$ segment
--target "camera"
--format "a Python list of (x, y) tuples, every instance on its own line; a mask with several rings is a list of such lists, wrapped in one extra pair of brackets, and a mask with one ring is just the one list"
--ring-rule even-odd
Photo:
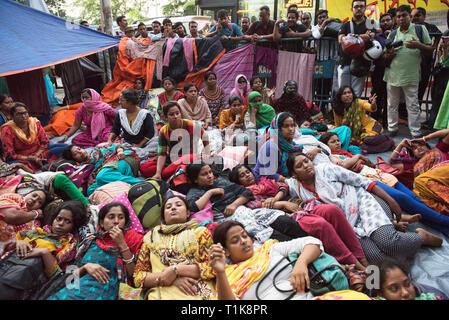
[(403, 41), (402, 40), (394, 42), (392, 41), (394, 40), (387, 39), (385, 42), (385, 46), (387, 50), (391, 50), (392, 48), (396, 48), (401, 46), (403, 45)]

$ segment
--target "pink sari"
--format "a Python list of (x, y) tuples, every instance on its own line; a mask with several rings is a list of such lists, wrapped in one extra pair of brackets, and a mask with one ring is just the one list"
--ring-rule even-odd
[(93, 100), (87, 100), (83, 101), (84, 105), (88, 111), (92, 113), (91, 131), (93, 140), (96, 140), (97, 136), (99, 136), (106, 127), (106, 123), (105, 112), (109, 110), (114, 110), (110, 105), (102, 101), (102, 99), (99, 93), (92, 89), (89, 89)]

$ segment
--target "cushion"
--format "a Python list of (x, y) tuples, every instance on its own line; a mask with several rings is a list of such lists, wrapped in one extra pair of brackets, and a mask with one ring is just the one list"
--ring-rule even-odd
[(245, 158), (245, 155), (249, 147), (245, 146), (226, 146), (218, 155), (222, 157), (223, 159), (223, 171), (227, 169), (231, 170), (236, 166), (243, 163)]
[(98, 206), (100, 210), (103, 206), (104, 206), (109, 203), (116, 202), (118, 202), (124, 205), (128, 209), (130, 214), (131, 228), (135, 229), (138, 233), (143, 234), (145, 234), (144, 230), (140, 222), (131, 205), (127, 196), (127, 192), (125, 192), (120, 195), (116, 197), (109, 201), (103, 203)]
[(116, 181), (102, 186), (94, 191), (89, 198), (90, 203), (96, 205), (107, 202), (120, 195), (124, 192), (127, 193), (131, 186), (130, 184), (120, 181)]

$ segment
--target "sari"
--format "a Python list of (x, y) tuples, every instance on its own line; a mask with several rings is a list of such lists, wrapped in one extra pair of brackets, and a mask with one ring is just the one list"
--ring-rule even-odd
[[(246, 76), (242, 74), (239, 74), (235, 79), (235, 84), (234, 88), (231, 91), (229, 96), (235, 95), (239, 96), (242, 100), (243, 103), (245, 103), (247, 97), (250, 92), (250, 85), (248, 80)], [(245, 96), (244, 90), (239, 88), (238, 78), (239, 80), (242, 76), (246, 81), (246, 94)]]
[(209, 122), (212, 123), (212, 115), (207, 102), (205, 98), (201, 96), (199, 96), (193, 109), (186, 100), (185, 98), (179, 100), (178, 103), (180, 107), (181, 117), (184, 119), (200, 121), (203, 123)]
[[(298, 92), (298, 87), (296, 81), (291, 80), (284, 83), (283, 93), (279, 99), (277, 99), (273, 106), (276, 112), (276, 113), (287, 112), (291, 113), (294, 117), (294, 120), (297, 122), (304, 120), (308, 120), (311, 118), (311, 114), (305, 100)], [(294, 92), (290, 92), (286, 89), (291, 85), (295, 85), (296, 88)]]
[(257, 103), (251, 102), (255, 97), (262, 97), (260, 93), (256, 91), (254, 91), (249, 94), (248, 101), (248, 113), (250, 117), (252, 109), (257, 109), (256, 118), (256, 124), (255, 124), (258, 129), (269, 125), (276, 115), (275, 109), (269, 105), (261, 102)]

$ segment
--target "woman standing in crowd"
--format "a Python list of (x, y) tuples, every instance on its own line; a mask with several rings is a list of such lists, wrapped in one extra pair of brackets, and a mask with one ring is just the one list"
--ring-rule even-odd
[(92, 237), (85, 240), (81, 245), (77, 253), (77, 260), (82, 259), (78, 268), (72, 272), (79, 277), (79, 289), (66, 287), (48, 298), (48, 300), (117, 300), (119, 292), (120, 282), (128, 282), (132, 283), (136, 257), (142, 244), (143, 236), (130, 227), (130, 218), (128, 209), (122, 203), (112, 202), (101, 208), (98, 214), (98, 232)]
[(9, 164), (18, 162), (26, 164), (29, 168), (35, 171), (40, 169), (45, 162), (56, 159), (61, 154), (67, 145), (63, 144), (58, 144), (50, 145), (49, 140), (45, 132), (38, 119), (34, 117), (30, 117), (27, 107), (22, 103), (16, 102), (10, 109), (12, 119), (6, 123), (1, 127), (1, 131), (2, 145), (6, 160)]
[[(219, 300), (234, 300), (238, 299), (249, 300), (284, 300), (290, 298), (294, 300), (309, 300), (314, 298), (310, 291), (310, 282), (307, 266), (318, 258), (324, 250), (321, 241), (312, 237), (304, 237), (285, 242), (278, 243), (274, 240), (266, 241), (263, 246), (255, 249), (252, 240), (241, 223), (234, 221), (228, 221), (219, 225), (214, 232), (214, 244), (210, 250), (210, 263), (216, 274), (217, 295)], [(289, 268), (284, 272), (280, 273), (275, 286), (271, 278), (265, 279), (264, 275), (277, 273), (285, 263), (279, 263), (287, 258), (289, 254), (298, 254), (299, 256), (294, 266)], [(288, 291), (282, 292), (276, 288), (280, 287)], [(295, 294), (291, 296), (290, 287)]]
[[(183, 119), (181, 115), (181, 108), (177, 102), (172, 101), (163, 106), (163, 113), (167, 120), (167, 124), (163, 126), (159, 132), (159, 140), (158, 155), (157, 159), (152, 159), (141, 165), (140, 170), (144, 177), (152, 177), (155, 179), (167, 179), (175, 173), (182, 164), (192, 162), (194, 158), (198, 153), (199, 142), (201, 139), (206, 154), (208, 154), (209, 142), (207, 135), (199, 122)], [(171, 140), (173, 132), (178, 130), (180, 133), (175, 140)], [(183, 136), (183, 132), (188, 134), (188, 139), (184, 139), (180, 142), (178, 139)], [(176, 145), (181, 146), (175, 154), (172, 151)]]
[(138, 105), (138, 100), (137, 91), (133, 89), (127, 89), (121, 92), (121, 95), (119, 99), (122, 107), (115, 116), (113, 127), (107, 142), (106, 145), (111, 145), (117, 137), (123, 137), (124, 142), (135, 150), (140, 159), (143, 160), (147, 159), (149, 151), (147, 147), (149, 147), (149, 142), (153, 137), (155, 133), (155, 128), (153, 118), (150, 112), (145, 109), (141, 109)]
[(305, 201), (313, 199), (320, 204), (324, 203), (335, 204), (344, 211), (349, 222), (359, 238), (367, 259), (371, 263), (376, 263), (381, 261), (387, 256), (404, 259), (414, 256), (422, 245), (437, 247), (442, 246), (442, 239), (421, 228), (416, 228), (416, 233), (406, 232), (398, 232), (393, 225), (392, 210), (398, 223), (401, 218), (401, 208), (393, 199), (374, 182), (362, 176), (330, 163), (322, 163), (316, 166), (312, 162), (305, 154), (296, 153), (290, 155), (287, 163), (289, 172), (298, 182), (298, 190), (301, 198)]
[(284, 112), (288, 112), (292, 114), (296, 122), (304, 120), (309, 120), (312, 116), (308, 108), (305, 100), (298, 92), (298, 87), (296, 81), (290, 79), (290, 81), (285, 82), (283, 92), (280, 98), (276, 100), (274, 104), (274, 108), (277, 114)]
[(217, 85), (217, 75), (212, 71), (206, 71), (204, 78), (205, 83), (206, 81), (206, 86), (200, 90), (199, 95), (205, 98), (207, 102), (209, 109), (211, 113), (213, 124), (217, 126), (220, 112), (225, 108), (225, 93), (223, 89)]
[(176, 89), (177, 84), (176, 84), (175, 80), (170, 77), (165, 77), (162, 81), (162, 85), (165, 91), (159, 94), (158, 97), (159, 102), (158, 109), (158, 113), (160, 114), (161, 118), (164, 122), (164, 125), (167, 120), (163, 117), (165, 116), (162, 111), (162, 107), (168, 102), (173, 101), (178, 101), (183, 98), (184, 98), (184, 94), (180, 91)]
[(147, 299), (152, 300), (210, 300), (216, 298), (215, 287), (213, 282), (214, 274), (209, 264), (209, 249), (212, 244), (212, 237), (209, 230), (204, 227), (199, 227), (195, 219), (189, 220), (190, 212), (187, 201), (183, 197), (171, 196), (164, 201), (161, 212), (162, 223), (151, 230), (144, 238), (143, 244), (139, 254), (134, 274), (134, 285), (147, 291)]
[(377, 97), (376, 95), (370, 97), (369, 102), (356, 98), (354, 91), (350, 86), (345, 86), (339, 89), (334, 99), (333, 107), (335, 126), (348, 126), (351, 130), (351, 137), (354, 144), (360, 146), (362, 150), (367, 153), (379, 153), (391, 150), (395, 144), (394, 140), (384, 134), (382, 125), (374, 119), (368, 116), (366, 112), (375, 112), (377, 109), (376, 101)]
[(87, 148), (94, 147), (100, 143), (106, 142), (112, 129), (115, 115), (115, 110), (109, 105), (103, 102), (99, 93), (92, 89), (84, 89), (81, 93), (81, 98), (83, 105), (77, 109), (75, 117), (75, 122), (66, 135), (60, 142), (65, 142), (81, 128), (82, 123), (86, 124), (86, 129), (80, 134), (73, 138), (72, 143), (82, 148)]
[(198, 97), (198, 89), (195, 84), (190, 83), (184, 87), (184, 91), (185, 97), (179, 100), (178, 102), (181, 112), (182, 119), (193, 120), (201, 122), (202, 126), (205, 130), (212, 126), (212, 115), (206, 100), (203, 96)]

